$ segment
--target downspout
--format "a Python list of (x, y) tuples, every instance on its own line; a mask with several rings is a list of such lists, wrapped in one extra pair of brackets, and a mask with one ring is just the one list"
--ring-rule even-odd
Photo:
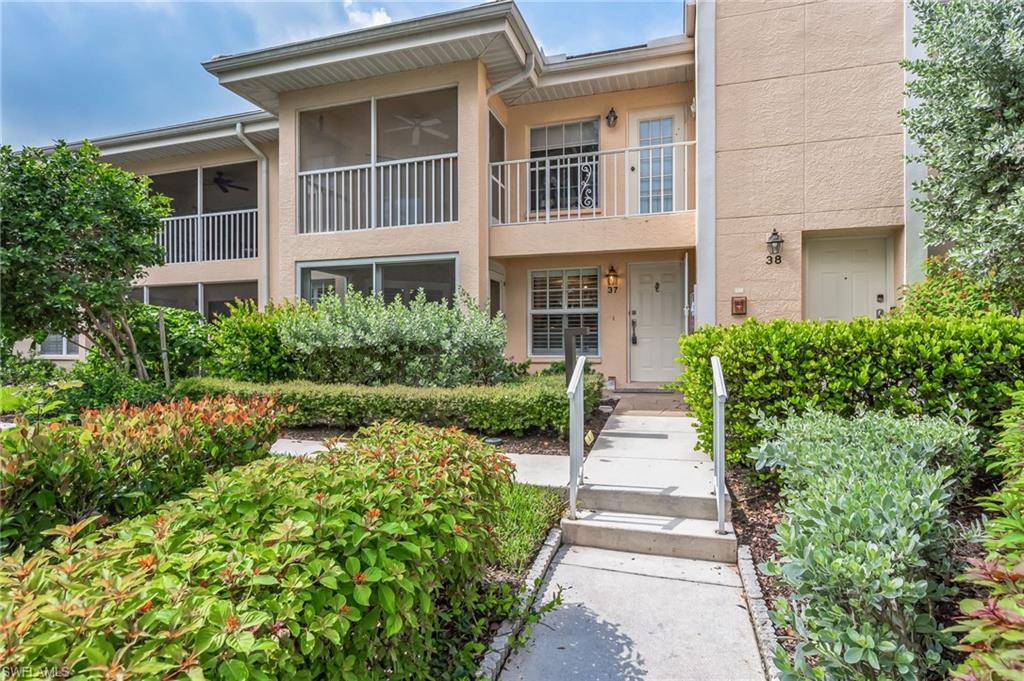
[(531, 52), (527, 57), (523, 70), (498, 83), (493, 85), (487, 90), (486, 95), (488, 100), (492, 97), (531, 77), (535, 66), (535, 55)]
[(254, 153), (259, 161), (260, 175), (260, 185), (258, 199), (258, 225), (259, 233), (258, 246), (260, 266), (260, 279), (258, 283), (258, 306), (261, 311), (265, 308), (269, 299), (269, 201), (269, 163), (267, 157), (245, 134), (243, 124), (239, 121), (236, 125), (236, 135), (240, 141)]

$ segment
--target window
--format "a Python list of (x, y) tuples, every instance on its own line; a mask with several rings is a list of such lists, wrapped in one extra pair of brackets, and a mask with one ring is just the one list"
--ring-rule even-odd
[(46, 337), (39, 347), (39, 354), (46, 356), (68, 356), (77, 355), (80, 347), (77, 341), (77, 336), (73, 340), (59, 334), (51, 334)]
[(199, 200), (198, 195), (198, 181), (197, 170), (192, 170), (151, 175), (152, 183), (151, 187), (154, 192), (164, 195), (171, 199), (171, 216), (179, 216), (196, 215), (198, 211)]
[(430, 302), (454, 301), (456, 289), (456, 262), (454, 257), (432, 258), (415, 258), (385, 259), (374, 261), (300, 264), (299, 286), (301, 296), (314, 305), (329, 291), (334, 291), (343, 297), (349, 286), (363, 294), (380, 293), (388, 302), (398, 296), (405, 302), (411, 300), (421, 288)]
[(315, 233), (457, 221), (458, 147), (458, 88), (437, 90), (385, 98), (299, 113), (299, 157), (298, 232)]
[(651, 149), (644, 149), (639, 152), (640, 212), (645, 213), (669, 212), (673, 210), (673, 182), (674, 148), (668, 145), (673, 142), (673, 117), (666, 117), (657, 119), (639, 121), (639, 146), (644, 147), (656, 147)]
[(564, 355), (563, 340), (564, 330), (568, 328), (585, 328), (586, 332), (577, 338), (577, 353), (591, 356), (599, 354), (599, 268), (576, 268), (533, 271), (530, 275), (530, 354), (537, 356), (560, 356)]
[(599, 138), (599, 118), (530, 129), (530, 149), (531, 159), (551, 159), (530, 163), (530, 209), (534, 211), (550, 209), (563, 210), (578, 208), (588, 209), (598, 206), (597, 181)]
[(148, 287), (150, 305), (191, 310), (199, 310), (198, 295), (198, 287), (195, 283), (187, 285), (153, 286)]
[(255, 281), (244, 282), (205, 284), (203, 288), (203, 295), (205, 303), (204, 314), (209, 322), (216, 316), (229, 314), (228, 304), (233, 303), (237, 300), (256, 300), (258, 288)]

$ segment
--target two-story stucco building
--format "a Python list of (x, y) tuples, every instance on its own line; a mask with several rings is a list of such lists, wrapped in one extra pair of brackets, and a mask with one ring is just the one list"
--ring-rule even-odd
[[(898, 286), (919, 276), (924, 254), (906, 187), (920, 169), (903, 163), (907, 143), (897, 113), (903, 105), (901, 59), (910, 47), (911, 17), (901, 0), (699, 0), (687, 6), (679, 34), (616, 50), (563, 57), (543, 54), (513, 1), (500, 2), (209, 60), (203, 65), (221, 84), (259, 107), (255, 112), (94, 140), (108, 161), (152, 177), (156, 189), (172, 198), (174, 210), (161, 237), (167, 264), (150, 270), (135, 294), (150, 303), (193, 308), (212, 316), (238, 295), (260, 301), (317, 296), (349, 286), (391, 297), (423, 288), (429, 298), (451, 298), (459, 287), (508, 318), (508, 354), (540, 365), (561, 358), (564, 327), (584, 327), (579, 343), (601, 372), (622, 384), (662, 383), (675, 377), (678, 336), (704, 324), (729, 324), (748, 318), (842, 318), (879, 314), (893, 306)], [(58, 338), (50, 343), (50, 354), (74, 353)]]

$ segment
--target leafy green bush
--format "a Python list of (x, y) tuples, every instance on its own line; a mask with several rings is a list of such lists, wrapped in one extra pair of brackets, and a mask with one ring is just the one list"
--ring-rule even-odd
[(282, 342), (278, 330), (278, 322), (284, 316), (292, 313), (293, 303), (288, 303), (278, 306), (269, 303), (265, 311), (260, 312), (255, 302), (249, 300), (227, 305), (231, 314), (218, 317), (214, 320), (210, 337), (210, 359), (207, 365), (208, 375), (216, 377), (261, 382), (269, 382), (296, 378), (296, 360)]
[(775, 435), (752, 454), (760, 467), (779, 470), (785, 518), (776, 530), (780, 560), (765, 567), (768, 573), (779, 576), (793, 590), (789, 600), (779, 599), (772, 614), (777, 626), (792, 632), (797, 644), (793, 660), (781, 647), (776, 655), (776, 664), (788, 679), (898, 679), (912, 681), (943, 670), (942, 649), (953, 639), (939, 628), (933, 612), (955, 592), (948, 585), (954, 569), (950, 553), (951, 527), (948, 512), (952, 470), (941, 462), (963, 458), (963, 450), (970, 437), (963, 426), (932, 418), (902, 419), (881, 412), (847, 418), (815, 411), (780, 423), (772, 419), (761, 425)]
[(70, 382), (79, 383), (61, 391), (60, 398), (63, 402), (62, 413), (76, 415), (83, 409), (99, 409), (125, 403), (132, 405), (144, 405), (161, 400), (167, 392), (162, 377), (155, 377), (148, 381), (140, 381), (129, 370), (112, 363), (94, 353), (90, 353), (86, 360), (77, 363), (63, 376)]
[(992, 313), (1011, 315), (1013, 311), (1010, 302), (993, 289), (988, 282), (978, 280), (952, 267), (942, 258), (929, 258), (925, 264), (926, 278), (902, 290), (901, 305), (896, 314), (909, 314), (925, 317), (976, 316)]
[(509, 379), (515, 367), (510, 367), (504, 356), (506, 329), (503, 317), (493, 318), (463, 291), (454, 305), (428, 302), (422, 291), (407, 304), (398, 297), (388, 303), (379, 295), (364, 295), (350, 288), (343, 301), (333, 293), (320, 298), (315, 309), (302, 301), (279, 316), (277, 326), (284, 347), (298, 359), (301, 378), (317, 382), (375, 385), (446, 386), (495, 384)]
[(994, 432), (999, 413), (1008, 406), (1011, 392), (1024, 388), (1024, 319), (994, 315), (974, 318), (921, 318), (905, 316), (876, 320), (860, 319), (849, 322), (790, 321), (780, 320), (765, 323), (753, 320), (731, 327), (707, 327), (680, 340), (681, 361), (686, 368), (678, 383), (685, 400), (699, 420), (698, 430), (700, 445), (710, 452), (712, 424), (712, 381), (709, 356), (719, 354), (729, 395), (726, 426), (729, 461), (737, 462), (766, 435), (758, 425), (759, 415), (778, 416), (812, 407), (849, 416), (860, 410), (888, 409), (897, 414), (949, 414), (952, 401), (959, 410), (970, 412), (986, 441)]
[(467, 670), (454, 668), (468, 639), (487, 624), (485, 570), (496, 554), (494, 526), (503, 511), (499, 495), (512, 476), (512, 464), (492, 448), (456, 430), (390, 423), (364, 430), (345, 447), (309, 460), (275, 456), (212, 477), (186, 498), (164, 505), (151, 515), (123, 522), (107, 531), (108, 539), (90, 546), (77, 537), (78, 528), (63, 528), (52, 549), (27, 559), (20, 551), (0, 562), (0, 585), (7, 632), (5, 664), (30, 668), (66, 666), (72, 676), (255, 679), (377, 679), (469, 677)]
[[(135, 303), (128, 308), (127, 316), (136, 344), (150, 378), (162, 381), (163, 369), (160, 347), (158, 315), (163, 310), (169, 368), (172, 379), (196, 374), (207, 351), (208, 328), (202, 315), (198, 311)], [(107, 357), (112, 356), (109, 342), (100, 334), (97, 345), (107, 351)], [(103, 361), (104, 358), (95, 346), (88, 351), (91, 361)]]
[(497, 567), (517, 575), (526, 569), (549, 530), (558, 523), (565, 506), (561, 489), (540, 487), (511, 482), (504, 490), (501, 497), (504, 510), (495, 527), (498, 541)]
[(63, 371), (54, 363), (35, 354), (23, 355), (6, 350), (0, 343), (0, 385), (42, 385), (57, 378)]
[(989, 470), (1000, 477), (1002, 481), (998, 490), (982, 502), (983, 507), (993, 515), (985, 524), (987, 557), (982, 560), (970, 560), (971, 566), (962, 578), (984, 594), (984, 598), (966, 599), (960, 603), (962, 621), (952, 630), (962, 634), (959, 649), (969, 653), (969, 657), (956, 671), (953, 677), (970, 681), (1010, 680), (1024, 677), (1024, 524), (1024, 391), (1015, 395), (1011, 407), (1003, 413), (999, 424), (1002, 430), (995, 447), (989, 452)]
[(153, 405), (142, 409), (125, 405), (116, 409), (82, 412), (81, 426), (58, 422), (21, 423), (0, 433), (0, 547), (6, 549), (20, 544), (32, 551), (45, 543), (44, 532), (59, 524), (74, 523), (97, 513), (114, 520), (151, 511), (156, 505), (197, 485), (208, 472), (244, 463), (266, 455), (277, 434), (278, 415), (272, 399), (237, 400), (227, 397)]
[[(203, 395), (276, 396), (280, 402), (295, 407), (285, 418), (284, 424), (290, 426), (328, 426), (342, 428), (357, 427), (392, 418), (442, 426), (457, 426), (488, 434), (512, 433), (517, 435), (536, 430), (552, 430), (563, 432), (568, 428), (568, 410), (564, 380), (555, 376), (534, 376), (520, 381), (493, 386), (463, 386), (451, 388), (394, 386), (370, 386), (319, 384), (302, 381), (264, 384), (239, 382), (222, 379), (186, 379), (175, 385), (175, 394), (195, 398)], [(585, 382), (585, 410), (588, 414), (595, 409), (601, 398), (601, 382), (598, 376), (589, 376)]]

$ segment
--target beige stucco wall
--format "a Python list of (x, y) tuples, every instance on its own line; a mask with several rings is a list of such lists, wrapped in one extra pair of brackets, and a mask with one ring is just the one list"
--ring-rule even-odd
[[(280, 136), (279, 200), (272, 210), (277, 214), (276, 238), (280, 248), (271, 251), (271, 298), (294, 297), (296, 289), (296, 263), (321, 260), (445, 253), (458, 253), (459, 284), (474, 296), (485, 297), (487, 282), (487, 253), (483, 243), (486, 236), (483, 154), (486, 150), (485, 72), (480, 62), (463, 62), (450, 65), (326, 87), (283, 93), (279, 112)], [(296, 227), (296, 189), (298, 121), (300, 111), (363, 101), (375, 96), (388, 96), (454, 86), (458, 86), (458, 159), (459, 175), (458, 220), (451, 223), (322, 234), (298, 234)]]
[[(802, 246), (804, 239), (820, 236), (865, 233), (893, 234), (895, 262), (902, 262), (903, 143), (898, 112), (902, 105), (903, 6), (899, 0), (828, 0), (823, 2), (739, 0), (723, 0), (716, 5), (716, 290), (718, 323), (741, 321), (730, 314), (730, 296), (747, 295), (749, 316), (799, 318), (803, 315)], [(765, 265), (765, 238), (775, 227), (785, 240), (782, 265)], [(902, 266), (895, 267), (896, 283), (902, 281)]]
[[(259, 259), (240, 259), (209, 262), (171, 264), (149, 269), (140, 284), (153, 286), (178, 284), (259, 281)], [(246, 148), (184, 155), (165, 159), (119, 165), (140, 175), (152, 175), (248, 161), (256, 161), (255, 155)], [(268, 215), (271, 238), (270, 250), (271, 256), (277, 247), (274, 238), (277, 216), (273, 208), (277, 204), (278, 182), (278, 156), (276, 144), (260, 144), (259, 148), (268, 157), (269, 175), (269, 204), (271, 208)]]
[[(530, 270), (570, 267), (598, 267), (601, 273), (599, 293), (600, 321), (600, 356), (591, 359), (597, 370), (607, 377), (615, 377), (620, 385), (628, 381), (629, 339), (628, 316), (629, 294), (628, 269), (630, 263), (682, 261), (685, 253), (682, 249), (655, 251), (637, 251), (514, 258), (496, 260), (505, 271), (504, 305), (503, 310), (507, 320), (508, 336), (507, 353), (517, 361), (531, 360), (533, 369), (539, 369), (555, 361), (559, 361), (562, 357), (530, 357), (528, 336), (529, 324), (529, 274)], [(620, 278), (619, 289), (614, 293), (607, 292), (604, 276), (610, 267), (614, 267)], [(694, 257), (690, 253), (691, 283), (693, 279)]]

